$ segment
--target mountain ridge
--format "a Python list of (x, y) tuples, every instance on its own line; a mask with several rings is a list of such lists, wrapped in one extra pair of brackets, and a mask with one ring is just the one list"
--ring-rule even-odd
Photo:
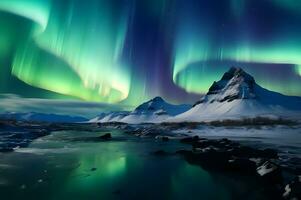
[(102, 113), (95, 117), (89, 120), (82, 117), (74, 116), (39, 113), (32, 112), (26, 113), (6, 113), (0, 114), (0, 119), (10, 119), (22, 121), (59, 122), (80, 122), (97, 123), (118, 122), (131, 124), (150, 123), (160, 123), (165, 122), (170, 123), (220, 121), (229, 119), (234, 120), (240, 120), (250, 118), (262, 117), (275, 119), (280, 118), (292, 118), (301, 120), (301, 97), (288, 96), (275, 92), (266, 89), (257, 84), (253, 76), (250, 75), (241, 68), (232, 67), (222, 76), (220, 80), (214, 82), (203, 97), (192, 106), (187, 104), (174, 105), (167, 102), (161, 97), (157, 96), (141, 104), (131, 111), (114, 111)]
[(23, 112), (8, 112), (6, 113), (1, 113), (0, 115), (0, 119), (9, 120), (14, 120), (28, 122), (44, 122), (63, 123), (72, 123), (83, 122), (87, 120), (88, 119), (80, 116), (63, 115), (48, 113), (27, 112), (21, 113)]
[(138, 106), (132, 111), (110, 113), (101, 119), (92, 119), (91, 122), (120, 122), (132, 124), (146, 123), (179, 122), (200, 122), (224, 120), (228, 119), (239, 120), (247, 118), (253, 118), (260, 117), (277, 119), (282, 117), (287, 118), (296, 118), (301, 119), (301, 97), (286, 96), (279, 93), (267, 90), (256, 83), (255, 78), (241, 68), (231, 67), (221, 78), (219, 81), (214, 81), (206, 94), (190, 108), (187, 105), (181, 108), (181, 105), (173, 105), (166, 102), (160, 97), (156, 97)]
[(184, 104), (176, 105), (168, 103), (161, 97), (157, 96), (150, 100), (143, 103), (138, 106), (132, 111), (111, 112), (107, 114), (102, 113), (101, 116), (92, 119), (88, 122), (100, 122), (104, 123), (109, 122), (117, 122), (137, 124), (138, 123), (159, 123), (171, 117), (184, 112), (191, 108), (191, 105)]
[(285, 118), (294, 117), (300, 118), (301, 108), (301, 97), (286, 96), (276, 92), (270, 91), (258, 85), (253, 77), (241, 68), (231, 67), (222, 77), (219, 81), (215, 81), (209, 89), (208, 93), (193, 105), (193, 108), (181, 114), (170, 120), (171, 122), (192, 121), (194, 122), (199, 121), (207, 121), (229, 119), (234, 119), (251, 118), (263, 116), (268, 117), (287, 117)]

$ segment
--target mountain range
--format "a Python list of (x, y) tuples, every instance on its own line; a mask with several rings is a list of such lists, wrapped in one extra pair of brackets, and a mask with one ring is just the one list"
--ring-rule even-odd
[(198, 101), (191, 106), (186, 104), (176, 105), (170, 104), (160, 97), (156, 97), (148, 101), (141, 104), (132, 111), (117, 111), (101, 113), (97, 116), (89, 120), (82, 117), (74, 116), (37, 113), (33, 112), (27, 113), (6, 113), (0, 114), (0, 119), (10, 119), (22, 121), (57, 122), (78, 122), (99, 123), (118, 122), (131, 124), (150, 123), (158, 123), (167, 122), (171, 123), (188, 122), (201, 122), (220, 121), (229, 119), (232, 120), (240, 120), (261, 117), (275, 119), (286, 119), (301, 120), (301, 97), (287, 96), (276, 92), (270, 91), (258, 85), (253, 77), (242, 69), (233, 67), (225, 73), (219, 81), (213, 83), (206, 94)]
[(38, 113), (34, 112), (24, 113), (10, 112), (6, 112), (8, 113), (4, 113), (0, 114), (0, 119), (11, 120), (21, 121), (30, 122), (42, 122), (69, 123), (83, 122), (89, 120), (85, 118), (78, 116), (60, 115), (56, 114)]
[(222, 77), (219, 81), (213, 83), (206, 94), (192, 106), (186, 105), (173, 105), (166, 102), (160, 97), (155, 98), (138, 106), (133, 112), (121, 112), (103, 113), (89, 122), (120, 122), (133, 124), (146, 123), (177, 122), (204, 122), (231, 119), (232, 120), (237, 120), (260, 117), (276, 119), (280, 118), (297, 119), (301, 119), (301, 97), (286, 96), (276, 92), (270, 91), (258, 85), (253, 77), (242, 69), (238, 68), (232, 67)]
[(191, 108), (191, 105), (181, 104), (183, 105), (174, 105), (168, 103), (160, 97), (156, 97), (142, 104), (137, 107), (132, 111), (126, 111), (114, 112), (104, 113), (89, 121), (92, 122), (98, 122), (102, 123), (111, 122), (119, 122), (132, 124), (145, 123), (159, 123), (184, 112), (185, 112)]

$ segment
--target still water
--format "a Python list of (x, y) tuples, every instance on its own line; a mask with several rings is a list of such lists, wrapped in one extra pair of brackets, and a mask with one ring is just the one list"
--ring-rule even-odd
[(177, 150), (190, 147), (175, 141), (166, 142), (157, 141), (152, 138), (140, 138), (126, 134), (118, 130), (110, 130), (113, 140), (102, 142), (88, 141), (84, 138), (102, 135), (102, 131), (91, 132), (79, 131), (60, 131), (36, 140), (27, 148), (20, 149), (15, 152), (0, 154), (0, 199), (6, 200), (15, 199), (37, 199), (41, 200), (80, 199), (183, 199), (260, 199), (260, 189), (253, 180), (248, 177), (238, 177), (204, 171), (200, 166), (191, 165), (179, 156), (156, 156), (150, 153), (160, 149), (173, 152)]

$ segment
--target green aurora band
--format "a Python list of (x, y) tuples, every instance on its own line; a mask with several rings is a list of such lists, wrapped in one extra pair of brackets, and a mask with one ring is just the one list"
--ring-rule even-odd
[[(213, 81), (218, 80), (225, 70), (233, 65), (242, 67), (253, 75), (259, 84), (269, 89), (289, 95), (301, 95), (300, 85), (301, 81), (301, 3), (296, 0), (271, 0), (267, 2), (244, 0), (210, 1), (203, 1), (191, 0), (191, 3), (165, 0), (159, 1), (146, 0), (142, 3), (104, 0), (90, 0), (84, 3), (80, 0), (0, 0), (0, 26), (5, 28), (0, 28), (0, 73), (4, 74), (8, 70), (6, 65), (11, 65), (9, 69), (10, 75), (32, 88), (38, 88), (52, 93), (54, 98), (58, 95), (90, 101), (113, 103), (124, 101), (128, 104), (135, 105), (154, 95), (161, 95), (158, 88), (149, 93), (148, 89), (152, 82), (147, 83), (138, 71), (143, 71), (145, 66), (135, 66), (136, 54), (132, 55), (132, 41), (128, 40), (135, 30), (144, 29), (146, 27), (133, 27), (139, 9), (148, 18), (160, 25), (162, 41), (170, 41), (170, 57), (166, 58), (167, 62), (171, 66), (163, 66), (170, 69), (170, 80), (163, 80), (172, 83), (173, 87), (188, 94), (205, 94)], [(259, 20), (255, 17), (250, 20), (249, 12), (254, 5), (263, 10), (273, 8), (272, 15), (278, 19)], [(154, 49), (146, 50), (138, 56), (146, 61)], [(289, 73), (285, 76), (281, 76), (281, 72), (272, 77), (268, 75), (284, 68)], [(162, 65), (152, 67), (154, 72), (161, 71)], [(175, 102), (181, 102), (180, 98), (176, 99), (174, 96), (168, 99)], [(156, 80), (163, 79), (167, 76), (163, 74)], [(0, 84), (5, 84), (5, 79), (1, 77)], [(279, 19), (275, 14), (279, 9)], [(141, 37), (141, 47), (145, 38)], [(227, 6), (224, 11), (220, 9)], [(160, 60), (152, 63), (160, 63)]]
[[(233, 12), (231, 13), (237, 21), (231, 22), (223, 21), (223, 19), (214, 19), (213, 22), (209, 22), (203, 17), (199, 15), (206, 10), (196, 10), (191, 7), (182, 7), (184, 13), (178, 21), (176, 40), (174, 51), (173, 82), (187, 91), (195, 93), (206, 93), (212, 82), (216, 80), (231, 66), (240, 66), (253, 74), (255, 78), (263, 87), (289, 95), (301, 95), (300, 84), (300, 77), (290, 77), (284, 80), (284, 84), (280, 84), (278, 80), (272, 78), (268, 80), (265, 76), (269, 76), (269, 74), (264, 74), (257, 68), (263, 68), (267, 65), (271, 65), (288, 67), (298, 75), (300, 75), (301, 56), (301, 45), (300, 30), (293, 25), (295, 24), (290, 25), (289, 19), (284, 19), (286, 25), (276, 23), (275, 25), (279, 26), (278, 33), (269, 33), (269, 38), (263, 42), (251, 38), (249, 28), (241, 20), (243, 13), (245, 3), (250, 1), (244, 0), (231, 0)], [(293, 9), (294, 5), (301, 9), (301, 1), (284, 1), (278, 0), (273, 3), (282, 6), (294, 14), (294, 19), (297, 19), (301, 27), (301, 14), (300, 9)], [(231, 30), (240, 30), (239, 34), (232, 33), (233, 39), (227, 41), (228, 34), (225, 26)], [(216, 21), (220, 22), (222, 26), (218, 29), (213, 25)], [(215, 74), (209, 71), (215, 68)], [(191, 20), (192, 16), (199, 20)]]
[[(80, 1), (74, 1), (69, 5), (52, 4), (58, 8), (50, 7), (47, 1), (19, 1), (0, 1), (0, 9), (25, 17), (33, 22), (32, 31), (32, 37), (18, 45), (13, 62), (12, 74), (29, 85), (41, 88), (62, 94), (81, 98), (85, 100), (105, 102), (117, 102), (126, 98), (128, 95), (130, 84), (130, 75), (125, 66), (119, 61), (125, 35), (127, 22), (123, 14), (123, 18), (116, 17), (112, 15), (113, 9), (109, 3), (104, 1), (91, 1), (86, 9)], [(88, 12), (82, 12), (84, 8)], [(90, 8), (96, 8), (92, 11)]]

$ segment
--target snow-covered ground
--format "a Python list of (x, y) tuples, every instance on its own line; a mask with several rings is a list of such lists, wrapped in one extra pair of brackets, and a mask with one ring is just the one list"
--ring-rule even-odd
[(246, 100), (242, 99), (238, 99), (230, 102), (222, 103), (218, 102), (206, 103), (202, 103), (194, 107), (186, 112), (176, 116), (167, 120), (169, 122), (204, 122), (224, 120), (228, 119), (237, 120), (248, 118), (265, 117), (263, 118), (276, 119), (282, 118), (289, 119), (297, 119), (297, 120), (301, 119), (301, 112), (299, 111), (288, 110), (282, 107), (271, 105), (265, 105), (260, 102), (256, 100), (250, 99)]
[(268, 147), (276, 149), (280, 151), (280, 155), (284, 155), (284, 157), (297, 157), (301, 159), (301, 126), (284, 126), (280, 125), (276, 126), (254, 126), (228, 127), (222, 126), (218, 127), (214, 126), (200, 126), (196, 129), (179, 129), (173, 132), (174, 135), (187, 135), (203, 137), (208, 138), (228, 138), (232, 140), (237, 140), (244, 143), (259, 147)]

